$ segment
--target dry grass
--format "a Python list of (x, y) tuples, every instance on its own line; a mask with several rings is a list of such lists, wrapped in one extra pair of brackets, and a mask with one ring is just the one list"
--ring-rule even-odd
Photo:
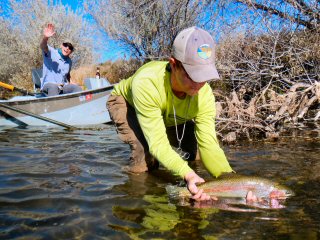
[(73, 69), (71, 72), (71, 81), (78, 84), (78, 85), (83, 86), (84, 80), (86, 78), (93, 77), (94, 79), (96, 72), (96, 66), (94, 65), (91, 65), (87, 66), (82, 66), (76, 69)]
[(110, 83), (118, 83), (121, 79), (125, 79), (129, 77), (141, 66), (142, 62), (132, 59), (128, 61), (121, 59), (114, 62), (108, 61), (102, 64), (94, 65), (82, 66), (78, 68), (71, 71), (71, 79), (76, 83), (82, 86), (85, 78), (92, 77), (94, 78), (96, 73), (96, 68), (99, 67), (100, 69), (100, 73), (102, 78), (106, 78)]

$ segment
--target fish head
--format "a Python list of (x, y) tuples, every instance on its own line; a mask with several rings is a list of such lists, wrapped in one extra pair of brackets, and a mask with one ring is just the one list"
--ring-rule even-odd
[(284, 188), (282, 189), (273, 189), (269, 194), (269, 198), (272, 199), (285, 199), (289, 197), (294, 195), (293, 191), (289, 189)]

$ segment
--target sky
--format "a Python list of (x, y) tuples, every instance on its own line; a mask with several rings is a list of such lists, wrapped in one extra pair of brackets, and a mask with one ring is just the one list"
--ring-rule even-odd
[[(106, 39), (104, 42), (107, 46), (107, 50), (99, 50), (96, 52), (100, 55), (100, 59), (97, 60), (97, 63), (102, 63), (109, 60), (114, 61), (124, 56), (123, 52), (120, 49), (116, 43), (116, 42), (110, 39)], [(83, 0), (46, 0), (49, 2), (57, 3), (61, 2), (63, 5), (71, 7), (72, 10), (83, 9)], [(6, 10), (6, 6), (9, 6), (9, 0), (0, 0), (0, 10)], [(0, 12), (0, 16), (5, 16), (8, 14), (5, 12)]]
[(75, 10), (79, 7), (80, 9), (83, 5), (83, 0), (78, 0), (80, 1), (74, 0), (63, 0), (61, 1), (63, 5), (68, 5), (74, 10)]

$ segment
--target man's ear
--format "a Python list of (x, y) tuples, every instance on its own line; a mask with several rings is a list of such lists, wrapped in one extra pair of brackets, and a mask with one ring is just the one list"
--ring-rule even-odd
[(171, 57), (170, 56), (169, 61), (171, 69), (175, 69), (177, 65), (177, 60), (175, 58)]

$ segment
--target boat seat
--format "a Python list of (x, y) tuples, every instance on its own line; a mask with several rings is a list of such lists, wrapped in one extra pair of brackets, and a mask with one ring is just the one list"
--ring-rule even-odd
[(84, 85), (86, 90), (90, 90), (106, 87), (111, 86), (110, 82), (107, 79), (103, 78), (98, 79), (94, 78), (88, 78), (84, 79)]
[(41, 88), (41, 80), (40, 80), (42, 76), (42, 68), (34, 68), (36, 69), (32, 69), (32, 79), (34, 86), (34, 91), (35, 91)]

